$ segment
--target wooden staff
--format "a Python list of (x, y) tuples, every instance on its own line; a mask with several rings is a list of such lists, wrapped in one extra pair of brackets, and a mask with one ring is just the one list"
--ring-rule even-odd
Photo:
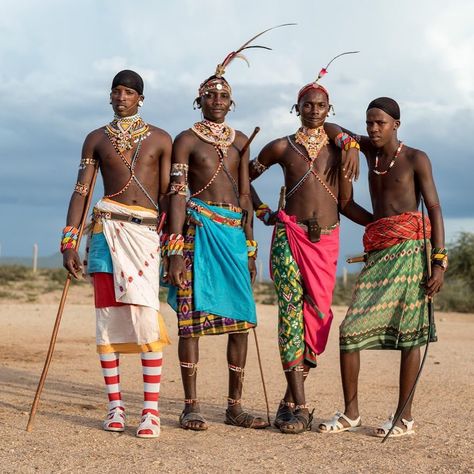
[[(268, 424), (271, 425), (269, 404), (268, 399), (265, 381), (262, 363), (260, 353), (258, 339), (255, 327), (253, 329), (254, 339), (255, 341), (258, 360), (260, 372), (264, 394), (266, 404), (267, 416)], [(254, 130), (250, 136), (240, 152), (240, 156), (243, 156), (249, 147), (251, 143), (260, 130), (260, 127), (256, 126)]]
[(243, 147), (239, 154), (240, 154), (241, 158), (243, 156), (249, 147), (255, 137), (259, 132), (260, 131), (260, 127), (256, 126), (254, 130)]
[[(43, 369), (30, 412), (26, 431), (31, 432), (33, 428), (33, 424), (46, 378), (52, 358), (60, 325), (65, 303), (72, 277), (72, 273), (68, 273), (64, 286), (56, 318), (51, 337), (49, 347)], [(92, 198), (93, 193), (98, 172), (98, 165), (96, 165), (87, 197), (79, 227), (76, 249), (79, 250), (79, 247), (83, 233), (88, 212)]]
[(366, 262), (367, 258), (367, 254), (363, 254), (356, 256), (347, 258), (346, 262), (349, 264), (359, 263), (363, 263)]
[(263, 369), (261, 361), (259, 346), (256, 330), (257, 329), (253, 328), (252, 327), (255, 341), (258, 360), (260, 371), (262, 383), (266, 405), (267, 415), (267, 419), (269, 426), (271, 426), (270, 413), (269, 405), (266, 387), (264, 376)]

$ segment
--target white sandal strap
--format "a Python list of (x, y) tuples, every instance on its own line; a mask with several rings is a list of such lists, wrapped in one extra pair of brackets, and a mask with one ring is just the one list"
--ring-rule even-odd
[[(137, 436), (148, 437), (157, 437), (160, 435), (161, 427), (160, 418), (150, 413), (147, 413), (143, 416), (142, 416), (140, 424), (137, 429)], [(140, 435), (140, 432), (145, 430), (150, 430), (153, 434), (144, 435)]]
[[(414, 422), (413, 418), (412, 420), (401, 419), (402, 423), (406, 426), (406, 430), (398, 426), (394, 426), (392, 431), (392, 435), (401, 435), (407, 432), (412, 432), (413, 430)], [(389, 432), (392, 426), (394, 420), (394, 416), (392, 413), (389, 417), (379, 429), (383, 431), (385, 436)]]
[[(360, 422), (360, 415), (356, 420), (352, 420), (345, 415), (345, 414), (338, 411), (330, 421), (321, 423), (321, 425), (325, 426), (327, 431), (338, 431), (349, 428), (354, 428), (358, 426)], [(343, 418), (349, 425), (349, 427), (345, 427), (338, 419)]]
[(408, 432), (413, 430), (414, 423), (414, 419), (410, 420), (402, 419), (402, 423), (406, 426)]
[[(126, 416), (124, 410), (119, 407), (114, 408), (108, 412), (107, 416), (103, 423), (103, 427), (106, 429), (110, 429), (112, 423), (117, 423), (121, 424), (123, 428), (125, 426)], [(121, 428), (114, 428), (114, 430), (118, 430)]]

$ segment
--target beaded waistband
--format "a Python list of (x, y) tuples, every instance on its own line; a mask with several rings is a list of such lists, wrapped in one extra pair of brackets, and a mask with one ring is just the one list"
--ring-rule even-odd
[(239, 207), (229, 203), (223, 203), (211, 201), (203, 201), (207, 204), (211, 206), (219, 207), (235, 212), (241, 213), (242, 209)]
[[(332, 231), (338, 227), (339, 227), (340, 223), (336, 222), (335, 224), (320, 229), (320, 233), (323, 235), (329, 235)], [(305, 231), (307, 232), (308, 230), (308, 226), (304, 223), (307, 221), (296, 221), (297, 225)], [(281, 222), (278, 222), (277, 225), (279, 225), (284, 226), (285, 224)]]
[[(188, 201), (187, 207), (210, 219), (215, 222), (233, 227), (241, 227), (242, 223), (240, 218), (230, 218), (222, 216), (217, 213), (210, 210), (192, 201)], [(224, 204), (220, 205), (217, 203), (206, 202), (207, 204), (217, 206), (236, 212), (242, 212), (235, 209), (241, 209), (237, 207), (230, 204)]]

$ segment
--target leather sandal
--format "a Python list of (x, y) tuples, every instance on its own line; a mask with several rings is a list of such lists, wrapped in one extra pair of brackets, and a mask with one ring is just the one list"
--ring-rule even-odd
[(285, 400), (281, 400), (276, 414), (274, 422), (274, 426), (279, 429), (282, 423), (288, 422), (292, 419), (295, 406), (295, 404), (290, 402), (286, 402)]
[(306, 431), (310, 431), (313, 418), (314, 409), (310, 414), (310, 412), (302, 409), (296, 409), (293, 413), (292, 418), (288, 421), (281, 424), (279, 429), (282, 433), (287, 434), (299, 434)]
[[(204, 431), (208, 429), (207, 423), (204, 417), (198, 412), (185, 412), (183, 411), (179, 417), (179, 421), (180, 427), (187, 430), (187, 429), (195, 431)], [(201, 426), (190, 426), (190, 422), (191, 423), (196, 421), (201, 422)]]
[(264, 429), (270, 425), (263, 418), (254, 416), (249, 413), (243, 411), (236, 415), (233, 415), (229, 409), (226, 409), (225, 418), (225, 424), (244, 428), (259, 429)]

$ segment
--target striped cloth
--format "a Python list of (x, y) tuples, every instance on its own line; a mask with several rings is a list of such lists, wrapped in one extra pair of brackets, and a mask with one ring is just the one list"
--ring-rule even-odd
[(419, 239), (415, 240), (408, 239), (387, 247), (384, 247), (394, 239), (395, 228), (403, 226), (403, 219), (407, 219), (406, 229), (413, 228), (413, 213), (382, 219), (388, 230), (386, 243), (381, 239), (379, 243), (383, 249), (369, 252), (367, 261), (358, 278), (351, 303), (347, 314), (340, 327), (340, 350), (344, 352), (359, 351), (365, 349), (408, 349), (426, 344), (429, 337), (432, 342), (437, 340), (435, 327), (429, 335), (428, 312), (428, 302), (423, 286), (426, 276), (426, 264), (424, 252), (424, 241)]

